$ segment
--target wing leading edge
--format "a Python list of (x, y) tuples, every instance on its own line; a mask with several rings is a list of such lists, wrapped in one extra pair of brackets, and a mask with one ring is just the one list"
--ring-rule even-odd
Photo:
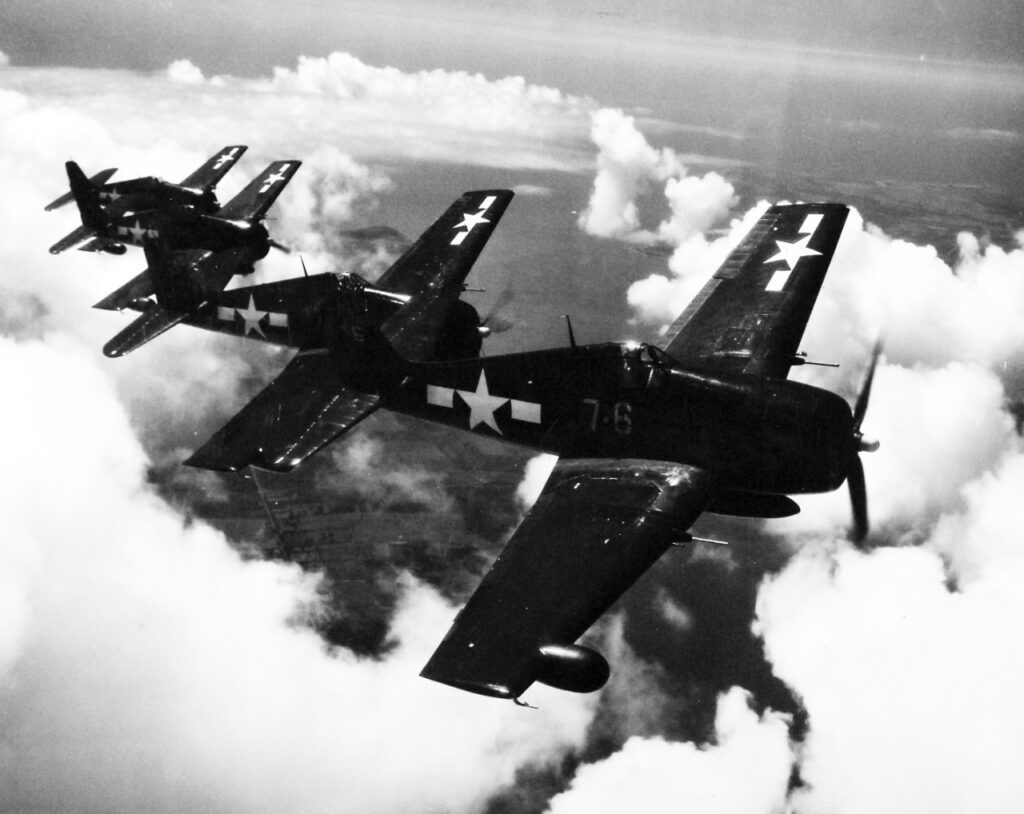
[(497, 697), (518, 698), (535, 680), (568, 690), (591, 691), (601, 686), (608, 676), (608, 665), (598, 653), (573, 644), (674, 541), (679, 541), (710, 500), (713, 480), (709, 472), (692, 466), (643, 460), (562, 459), (557, 463), (540, 496), (422, 671), (421, 676), (469, 691)]
[(793, 364), (798, 364), (799, 343), (846, 220), (849, 208), (838, 203), (777, 205), (769, 208), (670, 328), (662, 347), (685, 367), (719, 373), (746, 373), (784, 378)]

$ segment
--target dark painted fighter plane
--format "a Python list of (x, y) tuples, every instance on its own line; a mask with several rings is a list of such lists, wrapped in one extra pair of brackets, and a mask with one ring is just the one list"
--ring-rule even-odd
[[(352, 323), (378, 325), (412, 297), (435, 283), (434, 274), (444, 272), (454, 285), (461, 285), (512, 197), (512, 192), (496, 190), (463, 193), (402, 255), (373, 287), (355, 275), (328, 273), (226, 291), (221, 291), (245, 259), (238, 249), (215, 252), (170, 252), (156, 240), (147, 241), (144, 247), (149, 269), (94, 307), (143, 311), (142, 315), (104, 346), (106, 356), (123, 356), (178, 323), (239, 335), (308, 352), (326, 349), (326, 336), (340, 329), (357, 307), (368, 309)], [(447, 327), (436, 337), (440, 355), (446, 359), (477, 355), (486, 329), (473, 306), (459, 300), (446, 316)], [(472, 235), (458, 225), (466, 220), (472, 224)]]
[[(559, 455), (542, 493), (423, 670), (422, 676), (469, 691), (516, 701), (535, 680), (571, 691), (594, 691), (607, 681), (610, 666), (598, 652), (576, 641), (670, 545), (694, 542), (688, 530), (702, 512), (771, 519), (799, 511), (790, 494), (827, 492), (849, 483), (854, 512), (853, 538), (862, 540), (868, 528), (864, 475), (858, 453), (875, 448), (861, 433), (875, 361), (853, 411), (839, 395), (786, 379), (791, 367), (807, 361), (797, 348), (848, 214), (840, 204), (807, 204), (770, 208), (672, 326), (661, 346), (607, 343), (480, 358), (447, 358), (438, 347), (463, 288), (444, 267), (424, 268), (426, 285), (397, 309), (382, 314), (359, 286), (324, 301), (316, 327), (325, 337), (291, 361), (282, 374), (185, 463), (210, 469), (239, 470), (249, 465), (286, 472), (380, 406)], [(302, 314), (286, 296), (272, 303), (242, 289), (230, 293), (248, 303), (249, 317), (236, 307), (231, 318), (252, 326), (282, 326)], [(470, 240), (486, 214), (462, 222)]]
[[(220, 207), (214, 191), (215, 186), (235, 164), (247, 149), (243, 144), (225, 147), (176, 185), (153, 176), (106, 183), (116, 170), (107, 169), (87, 179), (95, 190), (99, 206), (108, 218), (120, 217), (127, 213), (186, 205), (206, 213), (213, 213)], [(114, 254), (123, 254), (125, 250), (124, 242), (97, 236), (96, 229), (84, 224), (50, 247), (50, 253), (57, 254), (82, 242), (80, 249), (86, 251), (104, 251)], [(46, 206), (46, 211), (52, 211), (75, 200), (74, 191), (69, 191)], [(67, 162), (77, 168), (77, 164)]]
[(112, 218), (103, 208), (98, 186), (90, 182), (74, 162), (67, 162), (66, 166), (72, 191), (85, 227), (94, 230), (97, 238), (107, 242), (142, 246), (147, 241), (158, 240), (167, 248), (173, 250), (201, 249), (215, 252), (244, 248), (254, 261), (266, 255), (271, 246), (280, 246), (271, 240), (262, 219), (301, 164), (299, 160), (273, 162), (228, 203), (208, 213), (194, 206), (185, 204), (135, 212)]

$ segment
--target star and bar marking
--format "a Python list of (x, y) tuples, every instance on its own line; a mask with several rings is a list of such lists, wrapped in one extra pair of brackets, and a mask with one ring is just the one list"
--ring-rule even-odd
[(243, 336), (248, 336), (250, 331), (266, 338), (266, 334), (262, 331), (261, 323), (265, 317), (269, 319), (269, 327), (288, 327), (288, 317), (287, 313), (258, 310), (255, 304), (253, 295), (250, 293), (248, 305), (245, 309), (234, 307), (218, 306), (217, 311), (220, 320), (234, 323), (236, 315), (242, 317), (244, 323)]
[(143, 227), (138, 219), (136, 219), (133, 226), (117, 226), (117, 233), (126, 236), (131, 236), (134, 241), (141, 241), (143, 237), (154, 238), (159, 237), (159, 233), (157, 229), (152, 229)]
[(531, 423), (541, 423), (541, 404), (522, 400), (492, 395), (489, 391), (485, 370), (481, 369), (476, 390), (470, 391), (435, 385), (427, 385), (427, 403), (451, 409), (454, 405), (454, 394), (457, 393), (470, 409), (469, 426), (470, 431), (482, 423), (500, 435), (504, 435), (493, 414), (508, 402), (511, 406), (511, 417), (515, 420)]
[(805, 236), (796, 241), (791, 242), (775, 240), (779, 253), (765, 260), (765, 264), (781, 261), (785, 262), (789, 268), (775, 271), (764, 290), (771, 292), (781, 292), (800, 259), (804, 257), (820, 255), (819, 251), (808, 248), (808, 244), (824, 217), (821, 213), (807, 215), (798, 233)]
[(225, 152), (218, 156), (213, 165), (213, 169), (219, 169), (227, 162), (233, 158), (238, 151), (238, 148), (233, 148), (230, 150)]
[(459, 247), (475, 226), (484, 223), (491, 222), (483, 216), (496, 199), (494, 195), (485, 197), (481, 203), (476, 213), (465, 213), (461, 222), (455, 225), (455, 230), (460, 230), (465, 229), (465, 231), (458, 231), (451, 240), (450, 245)]
[(264, 180), (262, 185), (259, 190), (260, 193), (265, 193), (275, 183), (282, 181), (286, 178), (286, 171), (291, 166), (290, 163), (286, 163), (274, 172), (268, 175)]

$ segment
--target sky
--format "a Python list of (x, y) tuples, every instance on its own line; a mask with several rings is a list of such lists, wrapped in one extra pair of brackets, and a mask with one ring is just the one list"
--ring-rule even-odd
[[(6, 811), (346, 811), (423, 812), (687, 810), (703, 812), (1021, 811), (1024, 705), (1016, 689), (1022, 672), (1020, 506), (1024, 458), (1012, 408), (1024, 395), (1024, 218), (1019, 182), (1024, 111), (1018, 6), (992, 3), (841, 4), (826, 19), (814, 3), (585, 3), (318, 4), (218, 3), (51, 4), (0, 5), (0, 223), (0, 355), (8, 384), (2, 435), (10, 462), (0, 477), (0, 808)], [(177, 470), (176, 463), (285, 363), (281, 352), (177, 328), (127, 359), (105, 360), (99, 349), (125, 319), (88, 308), (140, 267), (140, 256), (48, 255), (46, 248), (77, 224), (73, 210), (42, 211), (64, 189), (63, 161), (179, 179), (225, 143), (251, 147), (219, 189), (223, 200), (274, 158), (300, 158), (304, 164), (272, 212), (271, 233), (300, 251), (310, 271), (380, 268), (382, 259), (349, 255), (341, 231), (384, 223), (413, 238), (465, 188), (508, 186), (518, 194), (474, 273), (481, 311), (503, 298), (512, 328), (488, 340), (489, 353), (564, 343), (563, 314), (571, 311), (579, 340), (656, 339), (770, 201), (830, 198), (855, 205), (804, 339), (811, 356), (840, 368), (802, 368), (798, 377), (853, 399), (876, 337), (886, 339), (865, 429), (883, 444), (865, 463), (874, 531), (864, 551), (846, 543), (847, 493), (800, 499), (801, 515), (767, 523), (703, 518), (697, 530), (732, 544), (661, 561), (593, 632), (614, 673), (606, 690), (587, 697), (531, 688), (532, 711), (425, 682), (417, 674), (459, 608), (454, 592), (408, 572), (397, 574), (386, 645), (373, 655), (323, 641), (315, 627), (332, 610), (321, 578), (294, 565), (252, 557), (252, 540), (227, 535), (168, 496), (167, 478), (231, 500), (217, 476)], [(324, 455), (325, 488), (377, 478), (384, 489), (416, 497), (427, 465), (389, 459), (387, 421)], [(496, 516), (523, 513), (553, 461), (514, 455), (522, 480)], [(256, 272), (260, 281), (297, 275), (295, 257), (273, 252)], [(472, 537), (496, 551), (511, 522)], [(440, 501), (460, 524), (461, 505)]]

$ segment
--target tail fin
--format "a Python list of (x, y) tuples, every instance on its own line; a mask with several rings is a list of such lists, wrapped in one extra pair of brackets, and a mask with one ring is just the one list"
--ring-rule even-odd
[(99, 187), (89, 179), (74, 161), (67, 161), (66, 167), (72, 194), (78, 207), (83, 225), (91, 229), (100, 230), (107, 226), (107, 220), (101, 208), (99, 201)]
[[(72, 202), (74, 199), (73, 195), (70, 191), (60, 196), (44, 207), (45, 211), (52, 211), (65, 205)], [(116, 172), (116, 168), (108, 168), (97, 173), (89, 179), (96, 185), (103, 185)]]

